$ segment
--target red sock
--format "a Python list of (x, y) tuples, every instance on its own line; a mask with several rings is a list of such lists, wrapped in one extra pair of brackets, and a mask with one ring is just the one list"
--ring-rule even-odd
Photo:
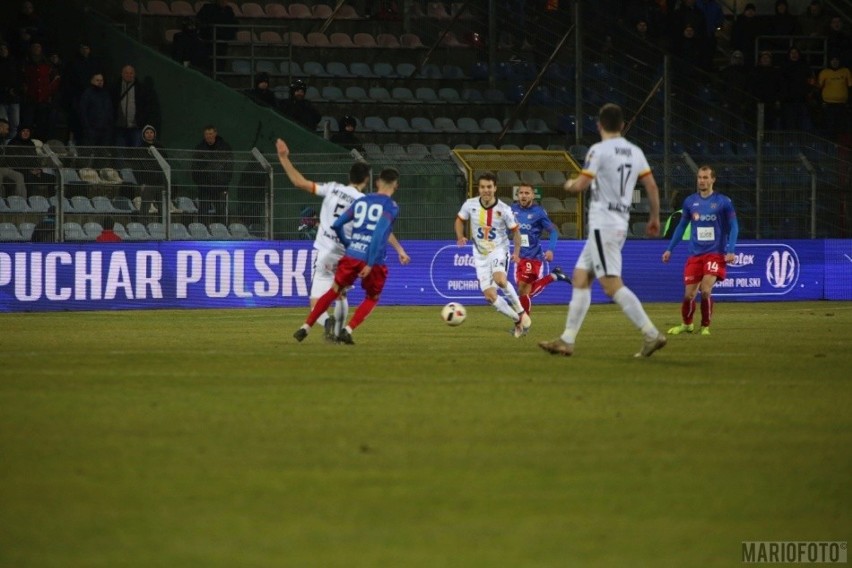
[(684, 299), (682, 303), (681, 311), (684, 324), (689, 325), (693, 323), (693, 319), (695, 308), (695, 299), (694, 298), (690, 299)]
[(370, 313), (378, 303), (378, 299), (366, 297), (358, 307), (354, 315), (348, 324), (349, 327), (353, 330), (359, 326)]
[(712, 313), (712, 297), (708, 296), (705, 297), (702, 293), (701, 306), (701, 326), (706, 327), (710, 326), (711, 319)]
[(531, 299), (530, 295), (519, 295), (519, 299), (520, 303), (525, 311), (529, 314), (531, 311)]
[(555, 281), (552, 276), (549, 274), (533, 282), (529, 296), (534, 297), (538, 295), (545, 287), (549, 285)]
[(310, 326), (313, 326), (320, 315), (326, 311), (338, 296), (338, 291), (337, 293), (332, 286), (323, 296), (321, 296), (318, 300), (315, 306), (311, 311), (308, 317), (304, 322)]

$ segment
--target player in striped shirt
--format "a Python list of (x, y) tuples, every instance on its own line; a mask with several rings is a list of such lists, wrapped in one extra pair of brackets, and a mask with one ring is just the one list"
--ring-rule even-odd
[(646, 157), (640, 148), (623, 138), (624, 119), (621, 107), (610, 103), (600, 109), (598, 120), (601, 142), (591, 145), (579, 177), (567, 180), (564, 189), (578, 194), (590, 188), (588, 220), (589, 236), (575, 266), (572, 279), (573, 292), (565, 329), (558, 339), (538, 343), (541, 348), (551, 353), (569, 356), (573, 354), (575, 341), (590, 306), (592, 277), (597, 278), (606, 294), (617, 303), (625, 314), (644, 336), (643, 346), (635, 356), (647, 357), (666, 345), (666, 336), (658, 331), (647, 315), (639, 299), (622, 281), (622, 249), (625, 243), (634, 188), (638, 183), (642, 184), (648, 196), (650, 211), (647, 229), (648, 236), (658, 236), (660, 227), (659, 210), (659, 191)]
[(716, 176), (712, 167), (704, 165), (699, 168), (697, 176), (697, 192), (684, 199), (681, 219), (662, 258), (663, 263), (669, 262), (673, 250), (682, 238), (687, 227), (691, 221), (692, 230), (689, 245), (689, 253), (684, 270), (685, 291), (681, 309), (683, 323), (668, 330), (669, 334), (693, 333), (694, 327), (693, 321), (697, 292), (701, 292), (701, 335), (709, 335), (713, 304), (711, 294), (717, 280), (724, 280), (726, 273), (726, 263), (733, 261), (738, 231), (738, 222), (732, 202), (728, 197), (714, 191)]
[[(547, 276), (542, 276), (543, 262), (552, 262), (558, 237), (558, 231), (543, 208), (535, 202), (535, 191), (531, 184), (523, 182), (518, 186), (517, 199), (511, 207), (520, 228), (521, 240), (520, 260), (516, 265), (515, 279), (518, 285), (518, 292), (520, 303), (527, 313), (531, 313), (531, 298), (536, 296), (548, 285), (558, 280), (570, 283), (570, 278), (556, 266)], [(547, 250), (543, 249), (540, 242), (542, 231), (550, 232)]]
[[(521, 241), (519, 226), (515, 219), (510, 206), (496, 198), (497, 178), (492, 172), (485, 172), (478, 177), (478, 185), (479, 197), (466, 200), (458, 213), (454, 226), (458, 246), (464, 246), (469, 242), (464, 233), (465, 222), (469, 221), (473, 243), (473, 253), (479, 285), (487, 301), (501, 313), (516, 323), (512, 334), (517, 338), (526, 334), (531, 325), (531, 319), (520, 303), (517, 293), (507, 277), (509, 258), (509, 233), (511, 233), (514, 246), (511, 260), (517, 263), (520, 259)], [(497, 288), (502, 291), (506, 299), (498, 295)]]

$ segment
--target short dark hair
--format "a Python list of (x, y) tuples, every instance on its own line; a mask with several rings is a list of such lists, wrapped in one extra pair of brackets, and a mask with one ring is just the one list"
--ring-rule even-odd
[(400, 174), (398, 170), (391, 167), (389, 167), (382, 170), (378, 178), (383, 182), (387, 184), (391, 184), (399, 180)]
[(711, 177), (715, 180), (717, 176), (716, 177), (716, 172), (714, 168), (708, 164), (701, 164), (703, 165), (699, 166), (698, 171), (704, 170), (708, 170), (710, 173)]
[(102, 225), (103, 229), (109, 230), (113, 230), (115, 226), (115, 222), (113, 218), (111, 217), (104, 217)]
[(477, 179), (477, 183), (483, 180), (488, 180), (493, 182), (496, 187), (497, 183), (497, 177), (492, 171), (487, 171), (480, 174)]
[(371, 166), (365, 162), (357, 161), (351, 167), (349, 171), (349, 179), (350, 183), (357, 184), (363, 183), (368, 179), (371, 170)]
[(598, 120), (604, 130), (608, 132), (621, 132), (624, 123), (623, 112), (620, 106), (613, 103), (607, 103), (600, 108)]

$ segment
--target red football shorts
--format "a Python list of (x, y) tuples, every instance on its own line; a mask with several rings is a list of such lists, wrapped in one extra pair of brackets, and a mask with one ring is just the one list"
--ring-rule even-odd
[(688, 258), (684, 269), (684, 285), (698, 284), (706, 274), (716, 276), (719, 281), (724, 280), (726, 275), (726, 263), (723, 254), (715, 253), (705, 253), (707, 254), (692, 256)]
[(531, 284), (540, 278), (542, 262), (534, 259), (522, 259), (517, 263), (515, 276), (516, 278), (516, 282), (523, 282)]
[[(343, 255), (339, 262), (335, 277), (335, 282), (341, 290), (354, 284), (357, 279), (360, 272), (366, 265), (364, 261)], [(387, 278), (387, 265), (374, 265), (366, 278), (362, 279), (361, 286), (365, 291), (368, 296), (380, 296)]]

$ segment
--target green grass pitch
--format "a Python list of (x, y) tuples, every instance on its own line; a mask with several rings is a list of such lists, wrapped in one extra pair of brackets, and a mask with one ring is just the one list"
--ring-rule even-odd
[[(565, 322), (566, 306), (535, 306), (530, 336), (517, 340), (509, 335), (510, 322), (486, 306), (468, 305), (468, 321), (455, 329), (440, 323), (440, 308), (379, 307), (354, 335), (356, 346), (325, 345), (319, 327), (300, 345), (292, 337), (308, 309), (220, 310), (6, 314), (0, 318), (0, 567), (389, 567), (740, 566), (742, 540), (849, 540), (852, 523), (852, 303), (737, 303), (718, 302), (711, 336), (670, 336), (668, 347), (648, 359), (633, 359), (642, 338), (614, 305), (592, 306), (572, 359), (547, 355), (535, 343), (558, 336)], [(679, 323), (679, 304), (650, 304), (646, 310), (662, 330)]]

